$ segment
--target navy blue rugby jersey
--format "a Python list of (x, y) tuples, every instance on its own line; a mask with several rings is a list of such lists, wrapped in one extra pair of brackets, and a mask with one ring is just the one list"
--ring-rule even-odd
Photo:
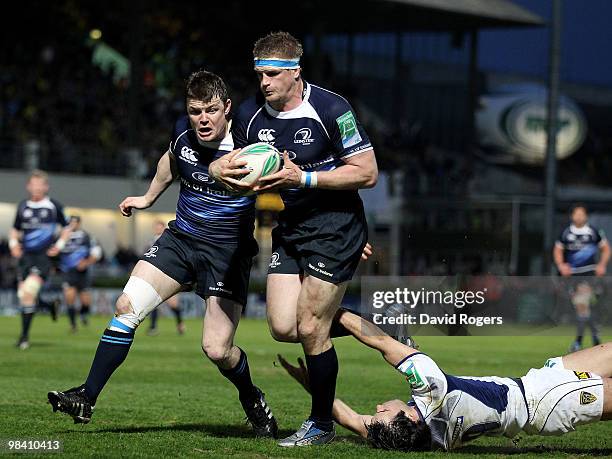
[(606, 242), (607, 240), (604, 232), (588, 224), (579, 228), (571, 223), (562, 233), (556, 242), (556, 245), (564, 249), (564, 261), (570, 265), (573, 274), (579, 274), (594, 271), (596, 267), (598, 253), (600, 245)]
[(93, 253), (96, 251), (100, 252), (101, 250), (95, 239), (89, 235), (86, 231), (80, 229), (71, 232), (65, 246), (60, 253), (60, 261), (59, 266), (62, 271), (65, 272), (76, 269), (81, 260), (88, 258)]
[(23, 233), (22, 242), (22, 246), (25, 253), (29, 253), (46, 251), (55, 241), (57, 228), (57, 225), (66, 226), (68, 223), (64, 212), (63, 205), (53, 199), (46, 197), (39, 201), (24, 200), (19, 203), (13, 227)]
[(230, 134), (221, 141), (200, 144), (187, 116), (183, 116), (177, 120), (169, 150), (174, 155), (180, 177), (180, 190), (176, 212), (176, 220), (168, 225), (188, 235), (205, 241), (227, 243), (237, 243), (245, 239), (253, 239), (255, 211), (255, 196), (241, 196), (230, 193), (225, 187), (209, 176), (208, 171), (209, 164), (213, 161), (233, 150), (233, 143)]
[[(302, 103), (293, 110), (278, 112), (265, 102), (265, 97), (260, 93), (241, 104), (233, 121), (232, 134), (235, 147), (241, 148), (256, 142), (266, 142), (276, 147), (281, 153), (286, 149), (290, 159), (304, 171), (325, 171), (332, 170), (343, 164), (343, 159), (373, 149), (369, 139), (347, 100), (337, 94), (317, 86), (304, 82), (304, 94)], [(280, 194), (287, 210), (295, 209), (306, 210), (330, 207), (349, 209), (356, 205), (360, 207), (361, 203), (357, 190), (341, 190), (301, 189), (280, 189)]]

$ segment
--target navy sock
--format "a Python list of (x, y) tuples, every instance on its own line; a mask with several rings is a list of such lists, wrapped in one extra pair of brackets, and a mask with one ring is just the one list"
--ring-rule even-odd
[(256, 394), (254, 386), (251, 379), (250, 371), (246, 354), (242, 349), (238, 348), (241, 352), (239, 361), (235, 367), (231, 369), (226, 369), (218, 368), (221, 374), (234, 384), (238, 391), (241, 402), (247, 402), (254, 399)]
[(86, 322), (90, 311), (90, 306), (88, 305), (81, 305), (80, 314), (81, 320), (84, 322)]
[(338, 370), (338, 359), (333, 345), (329, 350), (317, 355), (305, 355), (309, 375), (312, 400), (312, 404), (311, 413), (309, 419), (315, 422), (315, 425), (322, 430), (329, 431), (333, 428), (333, 423), (332, 410), (335, 397), (335, 389)]
[(67, 305), (67, 312), (69, 317), (70, 323), (73, 328), (76, 328), (76, 312), (74, 306), (75, 305)]
[(98, 396), (114, 371), (120, 366), (127, 356), (134, 337), (134, 332), (130, 333), (124, 333), (106, 329), (99, 343), (89, 374), (85, 383), (85, 393), (94, 405)]
[(150, 312), (150, 320), (151, 320), (149, 329), (156, 329), (157, 327), (158, 312), (157, 308)]
[(34, 313), (33, 312), (29, 312), (27, 313), (22, 311), (22, 331), (21, 338), (27, 340), (29, 336), (29, 332)]
[(177, 325), (181, 323), (182, 323), (182, 313), (180, 307), (175, 308), (177, 309), (172, 309), (176, 319)]

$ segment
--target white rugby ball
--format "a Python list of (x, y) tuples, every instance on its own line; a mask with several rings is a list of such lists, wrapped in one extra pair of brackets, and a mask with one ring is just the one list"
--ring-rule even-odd
[(249, 172), (238, 180), (244, 183), (250, 185), (254, 183), (261, 177), (273, 174), (279, 171), (281, 163), (281, 157), (279, 151), (273, 146), (264, 142), (258, 142), (245, 147), (236, 155), (235, 159), (245, 159), (248, 163), (244, 168)]

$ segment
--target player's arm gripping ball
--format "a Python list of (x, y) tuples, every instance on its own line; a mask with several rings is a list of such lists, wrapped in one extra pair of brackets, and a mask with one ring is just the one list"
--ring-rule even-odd
[(209, 168), (209, 175), (219, 182), (229, 190), (235, 192), (246, 192), (252, 190), (252, 186), (241, 181), (238, 179), (246, 174), (245, 167), (248, 163), (246, 159), (236, 158), (236, 156), (242, 149), (237, 149), (225, 155), (210, 163)]

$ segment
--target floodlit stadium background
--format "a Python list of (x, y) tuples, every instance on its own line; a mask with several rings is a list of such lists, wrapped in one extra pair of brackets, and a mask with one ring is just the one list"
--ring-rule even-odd
[[(0, 316), (13, 316), (18, 312), (15, 291), (15, 262), (10, 257), (6, 240), (18, 202), (26, 196), (24, 187), (29, 169), (40, 168), (50, 173), (51, 196), (66, 204), (68, 214), (81, 214), (84, 228), (96, 237), (104, 249), (104, 259), (94, 269), (94, 311), (106, 318), (137, 257), (147, 248), (154, 219), (172, 220), (179, 184), (171, 186), (153, 208), (130, 219), (121, 217), (116, 206), (126, 196), (144, 193), (160, 155), (166, 150), (174, 119), (184, 112), (183, 85), (188, 73), (202, 67), (220, 74), (229, 84), (234, 107), (257, 89), (250, 58), (253, 40), (271, 30), (286, 29), (302, 39), (305, 45), (304, 77), (348, 97), (373, 141), (381, 174), (375, 189), (362, 191), (375, 256), (359, 268), (362, 275), (453, 275), (457, 274), (540, 275), (551, 271), (550, 249), (555, 239), (546, 236), (546, 106), (549, 77), (552, 0), (462, 0), (299, 1), (288, 10), (285, 2), (169, 2), (136, 0), (99, 2), (62, 0), (55, 2), (22, 1), (3, 17), (0, 96)], [(588, 204), (592, 223), (612, 235), (612, 60), (605, 58), (612, 35), (608, 20), (612, 15), (612, 4), (604, 0), (564, 0), (560, 24), (560, 88), (555, 211), (550, 222), (556, 236), (568, 222), (567, 208), (576, 201)], [(270, 251), (270, 232), (281, 205), (276, 195), (261, 195), (258, 200), (257, 236), (261, 251), (254, 264), (247, 316), (264, 316), (264, 282)], [(193, 294), (181, 298), (187, 315), (200, 318), (202, 311)], [(17, 334), (6, 317), (0, 318), (7, 345)], [(346, 297), (348, 305), (359, 302), (357, 276)], [(96, 346), (97, 332), (78, 339), (79, 346)], [(34, 330), (50, 342), (59, 334)], [(15, 362), (17, 375), (28, 372)]]

